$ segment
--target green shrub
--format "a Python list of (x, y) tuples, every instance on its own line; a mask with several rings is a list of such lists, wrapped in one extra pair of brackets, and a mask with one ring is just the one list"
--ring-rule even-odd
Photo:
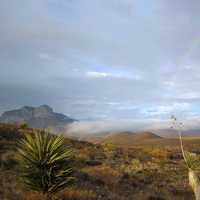
[(72, 179), (71, 175), (72, 173), (72, 169), (69, 165), (69, 161), (72, 154), (71, 150), (67, 149), (64, 144), (64, 136), (53, 136), (46, 132), (43, 135), (41, 132), (37, 132), (33, 135), (28, 134), (18, 142), (17, 156), (17, 160), (19, 165), (20, 170), (20, 174), (23, 179), (24, 183), (32, 190), (41, 192), (47, 194), (55, 193), (63, 189), (68, 186)]

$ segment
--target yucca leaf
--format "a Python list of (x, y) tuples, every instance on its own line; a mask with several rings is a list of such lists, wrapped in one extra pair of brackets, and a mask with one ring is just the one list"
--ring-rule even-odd
[(36, 131), (34, 135), (27, 135), (17, 143), (17, 158), (21, 171), (21, 177), (23, 178), (24, 182), (30, 189), (38, 191), (47, 192), (56, 192), (65, 187), (71, 178), (70, 176), (72, 173), (72, 168), (68, 164), (71, 157), (72, 151), (67, 149), (64, 144), (64, 140), (65, 140), (63, 136), (53, 136), (46, 132), (42, 133)]

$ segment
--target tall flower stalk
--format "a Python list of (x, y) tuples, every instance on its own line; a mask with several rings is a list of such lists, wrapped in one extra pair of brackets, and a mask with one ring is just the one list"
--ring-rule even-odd
[(174, 116), (171, 117), (173, 124), (173, 128), (178, 131), (179, 138), (180, 142), (181, 152), (186, 165), (188, 170), (189, 183), (191, 187), (192, 188), (195, 195), (196, 200), (200, 200), (200, 180), (196, 172), (196, 171), (200, 166), (200, 162), (196, 154), (189, 152), (185, 151), (184, 148), (183, 144), (182, 133), (183, 123), (178, 122), (177, 118)]

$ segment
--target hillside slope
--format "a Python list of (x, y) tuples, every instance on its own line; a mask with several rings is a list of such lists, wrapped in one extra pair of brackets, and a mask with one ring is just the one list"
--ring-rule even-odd
[[(93, 144), (88, 142), (78, 141), (66, 138), (65, 142), (66, 148), (70, 148), (73, 152), (73, 156), (71, 161), (74, 171), (73, 175), (74, 179), (73, 185), (56, 195), (56, 199), (63, 200), (133, 200), (174, 199), (179, 200), (188, 199), (193, 200), (194, 198), (191, 188), (187, 184), (188, 181), (187, 176), (183, 176), (185, 169), (179, 147), (177, 150), (178, 142), (169, 148), (165, 148), (169, 140), (160, 138), (152, 133), (143, 133), (137, 134), (125, 132), (116, 134), (116, 138), (124, 142), (122, 138), (127, 139), (136, 139), (146, 141), (149, 145), (141, 145), (137, 147), (125, 148), (110, 145), (101, 145)], [(38, 193), (32, 192), (26, 189), (19, 176), (19, 171), (17, 163), (15, 159), (16, 151), (16, 141), (25, 134), (34, 134), (34, 129), (28, 128), (18, 125), (0, 124), (0, 162), (1, 166), (0, 171), (0, 199), (14, 200), (44, 200), (43, 196)], [(200, 139), (198, 139), (184, 141), (184, 145), (194, 151), (200, 152)], [(151, 141), (160, 141), (165, 143), (159, 146), (152, 144)], [(135, 142), (137, 145), (139, 142)]]
[(105, 137), (100, 141), (98, 142), (103, 143), (111, 143), (115, 145), (119, 145), (128, 146), (137, 144), (141, 144), (146, 143), (152, 141), (159, 141), (163, 139), (159, 136), (153, 133), (149, 132), (136, 133), (128, 132), (119, 132), (121, 133), (116, 133), (110, 134), (106, 137)]

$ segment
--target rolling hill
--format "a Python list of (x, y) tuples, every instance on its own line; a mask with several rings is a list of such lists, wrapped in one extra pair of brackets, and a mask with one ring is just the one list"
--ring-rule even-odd
[(120, 132), (118, 133), (111, 133), (104, 137), (100, 139), (98, 139), (94, 142), (101, 143), (111, 143), (115, 145), (129, 146), (133, 145), (138, 144), (148, 143), (152, 141), (157, 141), (159, 142), (163, 138), (151, 132), (143, 132), (139, 133), (127, 132)]

